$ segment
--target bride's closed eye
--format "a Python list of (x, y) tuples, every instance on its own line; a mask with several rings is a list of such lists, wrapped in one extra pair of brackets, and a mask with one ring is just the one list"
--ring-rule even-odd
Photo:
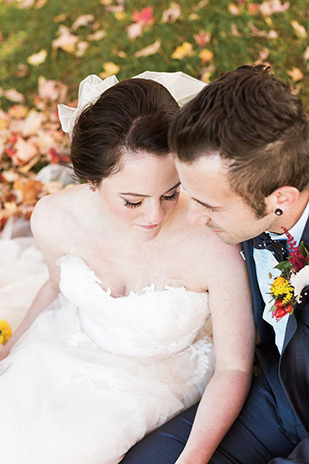
[[(178, 199), (180, 193), (179, 191), (175, 191), (172, 195), (164, 195), (162, 198), (167, 201), (174, 201)], [(143, 202), (144, 201), (139, 201), (135, 203), (129, 201), (125, 199), (124, 198), (125, 204), (125, 206), (129, 208), (136, 208), (141, 206)]]
[(136, 208), (140, 206), (141, 206), (142, 202), (143, 201), (140, 201), (136, 203), (129, 202), (128, 200), (124, 200), (125, 202), (125, 206), (129, 208)]
[(180, 193), (179, 191), (175, 191), (172, 195), (166, 196), (168, 195), (164, 195), (163, 199), (164, 197), (164, 199), (169, 201), (173, 201), (177, 199), (178, 199)]

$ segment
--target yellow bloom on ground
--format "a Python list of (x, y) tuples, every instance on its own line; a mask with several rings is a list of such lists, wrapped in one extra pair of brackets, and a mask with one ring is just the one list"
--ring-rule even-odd
[(12, 331), (10, 326), (8, 322), (0, 319), (0, 343), (4, 345), (6, 344), (11, 337), (12, 335)]
[(183, 42), (183, 44), (182, 45), (177, 47), (171, 56), (174, 59), (182, 59), (186, 56), (192, 56), (194, 52), (193, 53), (193, 48), (191, 43), (187, 42)]
[(280, 276), (276, 278), (271, 286), (271, 291), (272, 295), (276, 298), (282, 297), (283, 299), (283, 304), (285, 304), (289, 302), (293, 296), (294, 294), (294, 289), (287, 280)]
[(116, 64), (112, 62), (106, 62), (103, 64), (104, 72), (102, 72), (98, 75), (103, 79), (104, 79), (111, 76), (116, 74), (120, 71), (120, 67)]

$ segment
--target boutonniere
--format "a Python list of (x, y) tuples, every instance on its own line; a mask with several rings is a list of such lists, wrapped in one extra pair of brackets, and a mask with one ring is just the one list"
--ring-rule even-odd
[[(281, 272), (280, 276), (275, 278), (271, 285), (270, 293), (274, 302), (273, 306), (269, 309), (273, 312), (272, 316), (276, 318), (277, 322), (288, 314), (290, 315), (293, 313), (295, 305), (300, 302), (300, 296), (302, 291), (309, 283), (309, 253), (302, 241), (299, 246), (297, 246), (293, 236), (285, 228), (284, 230), (288, 239), (290, 254), (288, 259), (275, 266), (275, 268), (280, 270)], [(271, 273), (269, 278), (272, 278)]]
[(0, 344), (1, 344), (5, 345), (11, 337), (12, 335), (12, 331), (10, 326), (8, 322), (0, 319)]

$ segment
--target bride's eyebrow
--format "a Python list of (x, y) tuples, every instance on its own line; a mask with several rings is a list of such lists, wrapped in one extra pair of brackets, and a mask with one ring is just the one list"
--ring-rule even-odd
[[(121, 195), (127, 195), (131, 196), (140, 197), (148, 198), (150, 195), (143, 194), (131, 192), (120, 192)], [(164, 195), (175, 189), (180, 186), (180, 182), (179, 182), (176, 184), (167, 191), (164, 194)]]

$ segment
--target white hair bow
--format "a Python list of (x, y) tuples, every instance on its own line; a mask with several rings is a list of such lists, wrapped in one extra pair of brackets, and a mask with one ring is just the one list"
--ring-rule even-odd
[[(110, 76), (104, 80), (93, 74), (85, 78), (79, 85), (78, 100), (78, 105), (76, 109), (59, 103), (58, 107), (59, 117), (63, 131), (72, 136), (73, 129), (77, 119), (81, 112), (89, 105), (96, 102), (102, 93), (119, 82), (116, 76)], [(165, 86), (180, 106), (181, 106), (198, 94), (206, 84), (201, 81), (181, 72), (158, 72), (146, 71), (133, 77), (153, 80)]]

